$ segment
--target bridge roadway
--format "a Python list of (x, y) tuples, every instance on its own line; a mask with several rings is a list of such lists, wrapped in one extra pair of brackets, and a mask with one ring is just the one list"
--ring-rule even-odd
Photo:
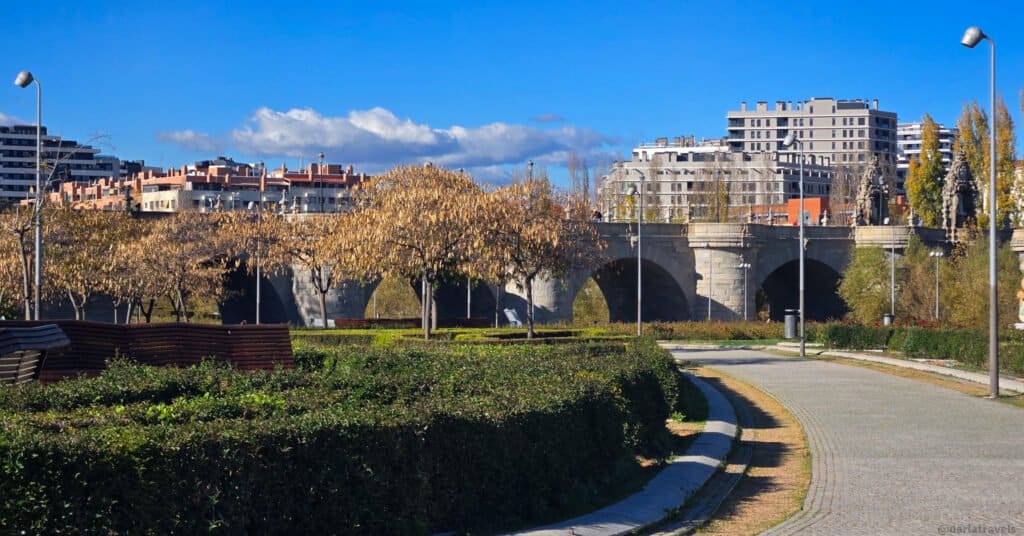
[(812, 479), (803, 510), (766, 534), (1024, 534), (1024, 409), (970, 396), (944, 388), (859, 367), (745, 350), (672, 350), (676, 357), (708, 366), (760, 387), (790, 409), (805, 428), (812, 454)]

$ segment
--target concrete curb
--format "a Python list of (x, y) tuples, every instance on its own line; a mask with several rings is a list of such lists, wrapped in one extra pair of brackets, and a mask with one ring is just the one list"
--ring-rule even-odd
[(705, 396), (708, 403), (708, 416), (704, 429), (690, 446), (685, 455), (676, 457), (640, 491), (617, 503), (586, 515), (561, 522), (509, 534), (539, 536), (563, 536), (570, 534), (577, 536), (610, 536), (630, 533), (661, 521), (673, 511), (684, 505), (710, 478), (719, 468), (731, 450), (733, 442), (737, 435), (736, 415), (731, 405), (721, 393), (699, 378), (689, 374), (684, 373)]
[[(868, 355), (854, 352), (826, 350), (822, 350), (815, 348), (814, 354), (823, 356), (844, 358), (877, 363), (939, 374), (979, 384), (988, 385), (989, 379), (987, 374), (979, 373), (902, 359)], [(999, 381), (1000, 391), (1007, 391), (1017, 393), (1024, 393), (1024, 381), (1008, 379), (1001, 376)], [(788, 344), (774, 346), (776, 350), (792, 353), (794, 349)]]

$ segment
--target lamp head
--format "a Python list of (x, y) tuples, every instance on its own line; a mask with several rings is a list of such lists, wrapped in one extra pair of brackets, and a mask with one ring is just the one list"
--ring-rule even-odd
[(787, 135), (782, 142), (783, 146), (787, 148), (792, 147), (797, 141), (796, 135), (794, 131), (790, 131)]
[(969, 48), (973, 48), (983, 39), (988, 38), (978, 26), (970, 26), (965, 32), (961, 40), (961, 44)]
[(27, 71), (21, 71), (17, 76), (14, 83), (21, 88), (25, 88), (29, 85), (35, 80), (31, 72)]

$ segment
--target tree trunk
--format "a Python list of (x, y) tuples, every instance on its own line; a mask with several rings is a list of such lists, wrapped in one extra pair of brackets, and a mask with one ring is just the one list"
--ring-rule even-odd
[(184, 299), (184, 295), (180, 287), (177, 291), (177, 297), (179, 308), (180, 314), (179, 318), (183, 318), (185, 323), (189, 323), (190, 320)]
[(430, 336), (429, 307), (430, 307), (427, 289), (427, 281), (426, 270), (424, 270), (421, 280), (421, 325), (424, 335), (424, 339), (429, 340)]
[(495, 283), (495, 298), (494, 321), (494, 327), (497, 328), (499, 327), (500, 317), (499, 318), (500, 310), (501, 295), (502, 289), (500, 283)]
[(322, 329), (327, 329), (326, 302), (326, 291), (318, 290), (319, 302), (320, 314), (322, 321)]
[(436, 305), (436, 296), (435, 298), (436, 287), (432, 281), (428, 283), (428, 291), (430, 303), (430, 307), (429, 314), (430, 312), (431, 329), (436, 332), (438, 325), (438, 313)]
[(84, 299), (82, 303), (77, 302), (75, 296), (73, 292), (69, 290), (68, 293), (68, 297), (73, 309), (75, 316), (75, 320), (82, 320), (83, 313), (82, 309), (84, 306)]
[(534, 282), (532, 277), (525, 278), (525, 283), (527, 294), (527, 308), (526, 312), (527, 320), (527, 338), (530, 339), (534, 338), (534, 325), (533, 306), (534, 300), (532, 283)]
[(145, 319), (145, 323), (147, 324), (151, 323), (151, 319), (155, 304), (156, 299), (152, 298), (150, 299), (148, 308), (144, 307), (141, 302), (141, 297), (139, 300), (139, 308)]
[(28, 256), (23, 244), (23, 238), (19, 236), (19, 244), (22, 260), (23, 288), (23, 294), (24, 312), (25, 320), (32, 320), (29, 266)]

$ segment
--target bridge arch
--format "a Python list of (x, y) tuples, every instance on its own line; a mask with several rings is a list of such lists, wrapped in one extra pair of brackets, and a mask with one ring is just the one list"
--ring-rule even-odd
[[(582, 272), (573, 277), (566, 296), (567, 303), (572, 304), (583, 285), (588, 279), (593, 278), (607, 302), (610, 322), (635, 322), (637, 309), (636, 283), (637, 279), (637, 262), (635, 257), (625, 257), (609, 261), (591, 271)], [(642, 261), (642, 287), (644, 299), (642, 303), (642, 313), (644, 321), (677, 321), (690, 319), (689, 299), (674, 274), (653, 260), (645, 258)]]
[[(843, 317), (848, 310), (845, 303), (839, 296), (837, 290), (842, 275), (826, 263), (805, 257), (805, 304), (807, 312), (806, 320), (821, 321)], [(777, 266), (765, 275), (758, 277), (755, 285), (758, 290), (755, 295), (766, 300), (769, 310), (769, 318), (774, 321), (783, 321), (785, 309), (799, 309), (799, 260), (791, 260)], [(757, 303), (755, 307), (759, 310), (765, 304)]]
[[(245, 323), (255, 323), (256, 319), (255, 275), (248, 273), (246, 265), (243, 261), (236, 269), (228, 273), (223, 283), (228, 297), (217, 306), (222, 322), (226, 324)], [(260, 297), (260, 323), (287, 323), (292, 320), (294, 305), (289, 303), (287, 296), (283, 297), (270, 277), (263, 276), (261, 280)]]

